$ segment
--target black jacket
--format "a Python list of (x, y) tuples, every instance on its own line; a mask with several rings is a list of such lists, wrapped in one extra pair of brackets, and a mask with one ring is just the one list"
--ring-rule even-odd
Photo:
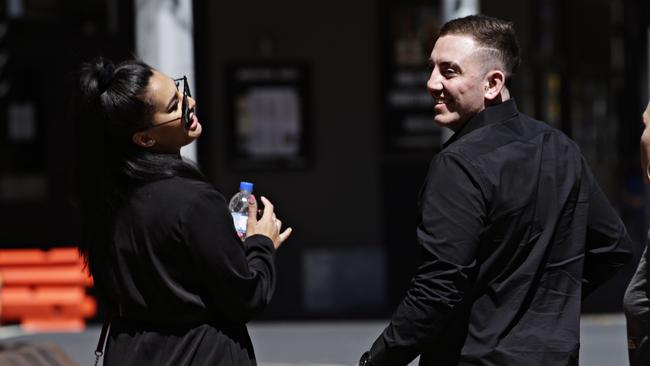
[(113, 238), (106, 263), (106, 272), (96, 277), (96, 285), (117, 313), (111, 325), (105, 356), (105, 365), (246, 365), (255, 364), (254, 352), (245, 324), (254, 314), (264, 308), (271, 298), (275, 285), (274, 258), (275, 250), (270, 239), (260, 235), (249, 237), (243, 244), (237, 236), (224, 197), (207, 183), (178, 177), (149, 183), (135, 190), (118, 212)]
[(405, 365), (420, 353), (422, 365), (578, 365), (579, 337), (579, 319), (582, 297), (614, 274), (630, 257), (631, 244), (621, 221), (594, 179), (576, 144), (559, 131), (519, 113), (513, 99), (486, 109), (467, 122), (433, 159), (420, 196), (420, 217), (417, 232), (423, 260), (404, 299), (393, 314), (391, 322), (370, 349), (372, 365)]

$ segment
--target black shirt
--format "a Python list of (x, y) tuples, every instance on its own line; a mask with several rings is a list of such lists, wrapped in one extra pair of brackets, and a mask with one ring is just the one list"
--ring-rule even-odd
[(420, 354), (422, 365), (577, 365), (579, 345), (579, 317), (582, 297), (611, 276), (630, 259), (631, 245), (624, 226), (594, 179), (577, 145), (559, 131), (519, 113), (513, 99), (486, 109), (467, 122), (432, 160), (419, 200), (420, 214), (417, 233), (423, 259), (405, 297), (394, 313), (390, 323), (373, 345), (370, 352), (372, 365), (404, 365)]
[(275, 286), (274, 256), (275, 252), (271, 239), (258, 235), (247, 238), (244, 243), (237, 237), (224, 197), (216, 190), (205, 182), (176, 177), (147, 184), (135, 190), (118, 212), (112, 241), (104, 271), (96, 277), (96, 285), (117, 313), (112, 322), (105, 355), (105, 365), (242, 365), (255, 364), (254, 352), (245, 323), (269, 302)]

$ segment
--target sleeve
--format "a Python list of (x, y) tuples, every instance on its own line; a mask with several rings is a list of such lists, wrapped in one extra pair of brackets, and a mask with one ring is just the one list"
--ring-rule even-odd
[(650, 335), (650, 286), (647, 269), (648, 246), (646, 247), (642, 255), (636, 271), (627, 288), (623, 300), (623, 307), (626, 318), (628, 345), (628, 349), (630, 360), (634, 360), (637, 354), (647, 354), (650, 359), (650, 345), (647, 340)]
[(592, 175), (588, 167), (583, 162), (589, 180), (588, 184), (590, 188), (589, 195), (589, 207), (586, 238), (586, 249), (582, 291), (583, 297), (588, 295), (596, 288), (609, 279), (632, 258), (632, 244), (625, 227), (615, 210), (611, 206), (609, 202)]
[(370, 351), (371, 365), (396, 365), (407, 364), (420, 353), (421, 346), (432, 338), (437, 336), (446, 324), (447, 315), (455, 309), (463, 300), (470, 281), (470, 273), (476, 265), (475, 257), (481, 232), (484, 226), (486, 208), (478, 174), (472, 166), (457, 155), (440, 153), (432, 161), (421, 195), (421, 217), (417, 232), (419, 243), (423, 247), (424, 259), (413, 279), (405, 297), (394, 312), (390, 323), (373, 345)]
[(275, 249), (270, 238), (262, 235), (249, 236), (243, 244), (235, 232), (231, 214), (222, 195), (215, 190), (204, 191), (190, 204), (182, 216), (182, 233), (190, 249), (193, 260), (202, 279), (207, 286), (212, 301), (219, 312), (238, 322), (246, 322), (268, 304), (274, 291), (276, 278), (274, 264)]

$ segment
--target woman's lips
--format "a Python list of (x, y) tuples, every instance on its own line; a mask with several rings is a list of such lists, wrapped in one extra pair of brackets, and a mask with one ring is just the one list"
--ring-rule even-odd
[(197, 114), (193, 114), (192, 117), (192, 123), (189, 129), (189, 130), (194, 131), (198, 127), (199, 121), (197, 116), (195, 115)]

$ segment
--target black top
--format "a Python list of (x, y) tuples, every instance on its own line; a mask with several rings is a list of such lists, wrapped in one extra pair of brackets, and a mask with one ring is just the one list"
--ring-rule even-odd
[(420, 214), (417, 232), (423, 260), (404, 299), (393, 314), (391, 322), (369, 351), (372, 365), (405, 365), (420, 353), (423, 365), (578, 365), (579, 319), (582, 297), (611, 276), (630, 259), (631, 244), (624, 226), (594, 179), (576, 144), (559, 131), (519, 113), (513, 99), (486, 109), (467, 122), (433, 159), (419, 199)]
[(648, 269), (648, 265), (650, 253), (646, 245), (636, 270), (626, 290), (623, 300), (623, 308), (625, 312), (627, 333), (629, 364), (631, 366), (645, 366), (650, 365), (650, 281)]
[(207, 183), (183, 178), (171, 178), (153, 182), (136, 189), (118, 211), (112, 246), (106, 259), (109, 270), (96, 277), (96, 285), (117, 313), (111, 325), (105, 356), (105, 365), (255, 365), (254, 352), (245, 324), (254, 314), (264, 308), (271, 298), (275, 285), (274, 256), (275, 251), (271, 239), (260, 235), (249, 237), (243, 244), (237, 236), (224, 197)]

